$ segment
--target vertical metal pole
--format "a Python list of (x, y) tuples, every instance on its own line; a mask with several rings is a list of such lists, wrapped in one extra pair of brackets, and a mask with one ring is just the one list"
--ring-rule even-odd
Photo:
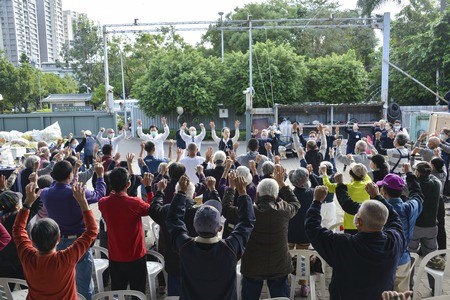
[(124, 75), (123, 60), (123, 53), (121, 49), (120, 52), (121, 67), (122, 83), (122, 95), (124, 107), (124, 125), (128, 124), (127, 123), (127, 115), (126, 100), (125, 83)]
[[(329, 106), (331, 107), (330, 115), (331, 123), (331, 130), (332, 131), (334, 123), (334, 107), (333, 105)], [(331, 133), (330, 131), (330, 136), (331, 134)]]
[(112, 96), (110, 101), (109, 84), (109, 73), (108, 60), (107, 41), (107, 37), (106, 26), (103, 26), (103, 32), (104, 52), (104, 67), (105, 87), (105, 93), (106, 97), (105, 101), (107, 110), (108, 112), (112, 112), (113, 110)]
[(390, 42), (390, 12), (385, 12), (383, 19), (383, 41), (382, 64), (382, 68), (381, 91), (381, 100), (383, 103), (383, 115), (385, 119), (387, 117), (388, 99), (388, 92), (389, 70), (389, 64)]
[(223, 14), (224, 14), (223, 12), (219, 12), (221, 24), (221, 59), (223, 63), (224, 61), (224, 38), (223, 21)]
[(249, 88), (250, 106), (246, 106), (246, 140), (248, 141), (251, 137), (252, 117), (251, 119), (252, 105), (253, 88), (252, 71), (252, 28), (251, 15), (248, 15), (249, 29)]

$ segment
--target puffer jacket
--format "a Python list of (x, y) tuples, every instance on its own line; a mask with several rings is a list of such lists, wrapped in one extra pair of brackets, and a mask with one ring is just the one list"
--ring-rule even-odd
[[(257, 198), (254, 207), (256, 222), (253, 231), (247, 244), (246, 249), (242, 257), (241, 268), (241, 273), (245, 276), (252, 278), (273, 278), (285, 276), (293, 271), (292, 263), (288, 248), (288, 227), (290, 219), (296, 215), (300, 207), (300, 203), (291, 189), (287, 186), (281, 188), (277, 199), (268, 196), (264, 196)], [(229, 188), (225, 192), (222, 211), (225, 218), (231, 222), (236, 222), (238, 214), (237, 207), (233, 205), (234, 195), (235, 191)]]

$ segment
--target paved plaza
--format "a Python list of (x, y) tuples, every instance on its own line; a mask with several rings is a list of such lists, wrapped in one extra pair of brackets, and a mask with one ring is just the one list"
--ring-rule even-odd
[[(139, 156), (141, 140), (131, 138), (120, 144), (119, 149), (123, 160), (128, 152), (132, 152)], [(299, 166), (298, 157), (290, 158), (281, 161), (281, 164), (286, 168), (287, 172), (296, 168)], [(426, 277), (424, 276), (420, 285), (419, 290), (423, 298), (430, 297), (431, 295), (431, 290), (427, 288), (428, 284)], [(205, 141), (202, 145), (203, 154), (207, 147), (211, 146), (215, 152), (218, 149), (215, 143), (211, 141)], [(447, 277), (444, 281), (444, 294), (449, 295), (448, 298), (450, 300), (450, 279)], [(446, 219), (447, 243), (448, 246), (450, 243), (450, 238), (449, 234), (450, 230), (450, 218), (447, 214)], [(241, 141), (237, 153), (238, 155), (246, 152), (246, 142)], [(326, 277), (326, 285), (328, 288), (331, 276), (331, 270), (328, 266), (325, 271)], [(318, 292), (318, 299), (329, 299), (329, 295), (321, 295), (318, 282), (316, 285)], [(338, 203), (335, 199), (338, 213), (338, 220), (343, 218), (343, 212)], [(264, 286), (261, 298), (262, 299), (268, 298), (267, 294), (267, 290)], [(96, 212), (98, 218), (100, 218), (96, 205), (91, 206)], [(132, 168), (137, 172), (138, 172), (137, 162), (136, 161)], [(338, 163), (337, 167), (339, 171), (342, 171), (343, 166)], [(344, 172), (345, 180), (349, 180), (348, 172)], [(167, 141), (165, 144), (165, 153), (168, 154), (167, 145)], [(165, 295), (160, 295), (157, 299), (165, 299)], [(307, 298), (296, 297), (295, 299), (309, 299), (309, 297)], [(416, 265), (416, 271), (420, 263), (420, 260)]]

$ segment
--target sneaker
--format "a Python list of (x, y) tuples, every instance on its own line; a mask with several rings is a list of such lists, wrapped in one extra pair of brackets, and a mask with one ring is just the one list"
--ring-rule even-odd
[(304, 286), (302, 285), (300, 289), (300, 297), (308, 297), (308, 296), (310, 293), (310, 287), (308, 286)]

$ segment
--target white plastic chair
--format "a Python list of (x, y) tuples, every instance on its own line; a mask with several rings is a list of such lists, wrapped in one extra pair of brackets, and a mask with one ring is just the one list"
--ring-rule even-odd
[(78, 300), (86, 300), (86, 299), (82, 294), (78, 293), (77, 292)]
[[(20, 285), (24, 286), (28, 286), (27, 282), (26, 281), (22, 279), (12, 278), (0, 278), (0, 287), (1, 285), (3, 291), (0, 291), (0, 295), (3, 294), (5, 295), (7, 300), (26, 299), (26, 298), (28, 294), (28, 289), (21, 289)], [(9, 284), (15, 284), (15, 285), (13, 290), (10, 289)], [(20, 288), (17, 290), (15, 289)]]
[(114, 300), (125, 300), (125, 296), (132, 296), (137, 297), (141, 300), (146, 300), (146, 295), (141, 292), (132, 290), (120, 290), (116, 291), (110, 291), (98, 293), (94, 295), (93, 294), (92, 300), (99, 300), (103, 299)]
[(157, 276), (164, 268), (165, 264), (164, 257), (159, 253), (151, 250), (147, 250), (147, 254), (153, 256), (157, 258), (159, 262), (155, 261), (147, 261), (147, 268), (149, 284), (150, 295), (150, 299), (153, 300), (157, 300), (156, 291), (156, 285), (155, 281)]
[[(434, 292), (435, 296), (441, 296), (443, 293), (443, 282), (444, 276), (450, 276), (450, 263), (448, 260), (443, 271), (433, 269), (426, 266), (427, 264), (433, 257), (444, 254), (446, 255), (447, 260), (450, 259), (450, 249), (445, 249), (443, 250), (437, 250), (430, 253), (423, 258), (418, 269), (417, 275), (414, 277), (414, 281), (415, 285), (414, 288), (413, 299), (419, 299), (419, 288), (421, 283), (421, 279), (424, 272), (425, 272), (433, 277), (435, 282), (434, 287)], [(449, 299), (450, 296), (446, 295)]]
[[(315, 280), (318, 276), (320, 280), (321, 296), (324, 297), (326, 292), (325, 289), (325, 269), (326, 263), (324, 259), (314, 250), (309, 250), (295, 249), (289, 251), (292, 257), (297, 257), (296, 268), (296, 275), (290, 274), (291, 284), (290, 295), (290, 299), (294, 300), (295, 296), (295, 290), (298, 285), (298, 280), (309, 280), (310, 284), (310, 289), (311, 293), (310, 300), (316, 300), (316, 295)], [(311, 274), (310, 269), (310, 260), (313, 255), (322, 261), (322, 269), (324, 273), (319, 273)]]
[[(97, 290), (99, 293), (104, 291), (103, 277), (103, 273), (109, 265), (109, 259), (108, 261), (109, 254), (107, 249), (106, 248), (94, 245), (95, 246), (92, 246), (94, 265), (94, 270), (97, 286)], [(101, 255), (102, 253), (108, 257), (106, 258), (102, 258)]]

